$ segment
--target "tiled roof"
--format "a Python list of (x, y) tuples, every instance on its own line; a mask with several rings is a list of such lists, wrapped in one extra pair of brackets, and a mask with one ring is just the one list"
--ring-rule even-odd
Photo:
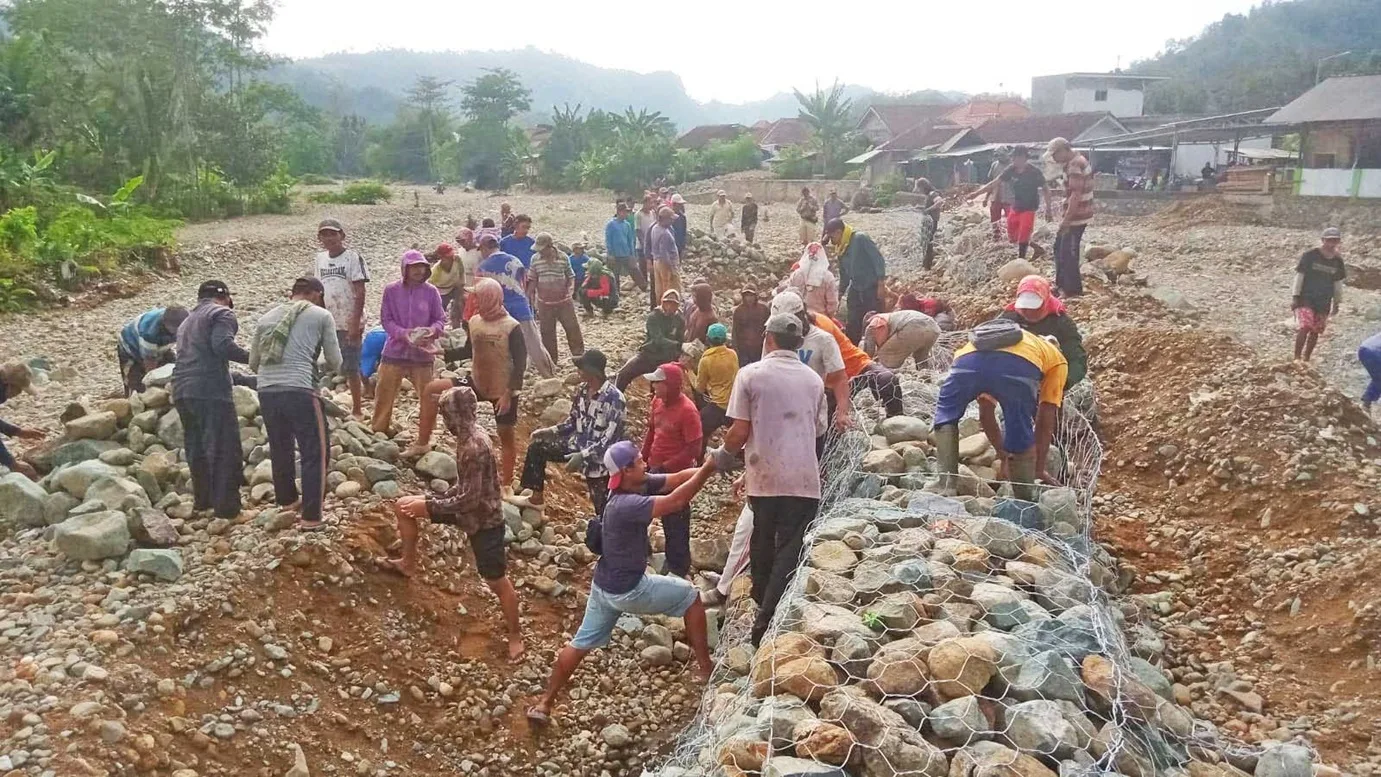
[(718, 125), (702, 125), (692, 128), (677, 139), (676, 145), (681, 148), (694, 149), (701, 149), (707, 146), (712, 140), (732, 141), (742, 134), (751, 131), (746, 127), (740, 124), (720, 124)]
[(1109, 112), (1086, 112), (1048, 115), (1036, 115), (1013, 119), (989, 119), (975, 128), (978, 135), (987, 143), (1028, 143), (1045, 142), (1057, 137), (1062, 137), (1072, 141), (1104, 119), (1112, 119), (1118, 132), (1122, 132), (1121, 125)]

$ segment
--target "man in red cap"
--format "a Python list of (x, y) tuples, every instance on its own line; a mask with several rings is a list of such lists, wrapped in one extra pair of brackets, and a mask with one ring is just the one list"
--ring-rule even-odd
[[(650, 382), (654, 395), (642, 449), (642, 454), (651, 473), (674, 473), (694, 465), (701, 449), (702, 430), (699, 413), (693, 401), (683, 392), (684, 372), (678, 363), (665, 363), (644, 377)], [(688, 505), (684, 510), (662, 517), (665, 537), (666, 568), (669, 573), (685, 578), (690, 576), (690, 513)]]

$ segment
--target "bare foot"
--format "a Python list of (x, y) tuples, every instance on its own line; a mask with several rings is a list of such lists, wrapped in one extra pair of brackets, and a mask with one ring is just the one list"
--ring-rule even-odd
[(695, 671), (695, 675), (697, 679), (703, 682), (707, 682), (711, 679), (712, 672), (711, 668), (701, 666), (697, 664)]
[(401, 457), (405, 459), (414, 459), (419, 458), (431, 451), (431, 446), (428, 444), (414, 443), (407, 448), (402, 452)]
[(405, 578), (411, 578), (416, 574), (416, 570), (415, 566), (406, 566), (401, 558), (396, 559), (386, 559), (379, 562), (380, 569), (397, 574)]
[(352, 419), (358, 422), (363, 423), (366, 421), (366, 417), (362, 410), (354, 410), (351, 414)]
[(509, 638), (508, 645), (509, 658), (511, 662), (517, 662), (525, 652), (525, 645), (523, 641), (520, 637)]

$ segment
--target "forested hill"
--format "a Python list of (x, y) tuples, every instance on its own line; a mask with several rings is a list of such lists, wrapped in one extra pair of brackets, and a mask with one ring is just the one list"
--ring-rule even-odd
[[(529, 122), (546, 121), (553, 106), (575, 105), (618, 112), (629, 106), (660, 112), (683, 130), (700, 123), (743, 123), (797, 116), (800, 105), (789, 90), (760, 101), (738, 104), (697, 102), (688, 95), (678, 75), (664, 71), (645, 74), (601, 67), (531, 47), (514, 51), (420, 52), (397, 50), (333, 54), (279, 66), (268, 73), (268, 79), (293, 87), (307, 102), (334, 115), (356, 114), (375, 124), (392, 122), (408, 88), (422, 75), (455, 82), (458, 87), (482, 74), (483, 69), (503, 67), (515, 72), (532, 93), (532, 113), (525, 117)], [(905, 96), (916, 101), (954, 101), (960, 94), (928, 91)], [(863, 107), (876, 93), (864, 87), (846, 86), (845, 94)]]
[[(1205, 28), (1199, 36), (1171, 42), (1159, 56), (1133, 64), (1133, 71), (1172, 76), (1172, 80), (1155, 85), (1147, 94), (1147, 113), (1223, 113), (1284, 105), (1314, 84), (1318, 65), (1322, 75), (1381, 71), (1381, 3), (1376, 0), (1294, 0), (1290, 2), (1267, 2), (1245, 14), (1229, 14)], [(1318, 64), (1319, 59), (1351, 50), (1352, 54)]]

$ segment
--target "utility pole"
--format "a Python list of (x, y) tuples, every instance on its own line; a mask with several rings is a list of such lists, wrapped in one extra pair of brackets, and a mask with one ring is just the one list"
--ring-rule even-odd
[(1347, 50), (1320, 59), (1316, 61), (1316, 71), (1315, 86), (1321, 81), (1321, 67), (1324, 62), (1352, 54), (1352, 50)]

